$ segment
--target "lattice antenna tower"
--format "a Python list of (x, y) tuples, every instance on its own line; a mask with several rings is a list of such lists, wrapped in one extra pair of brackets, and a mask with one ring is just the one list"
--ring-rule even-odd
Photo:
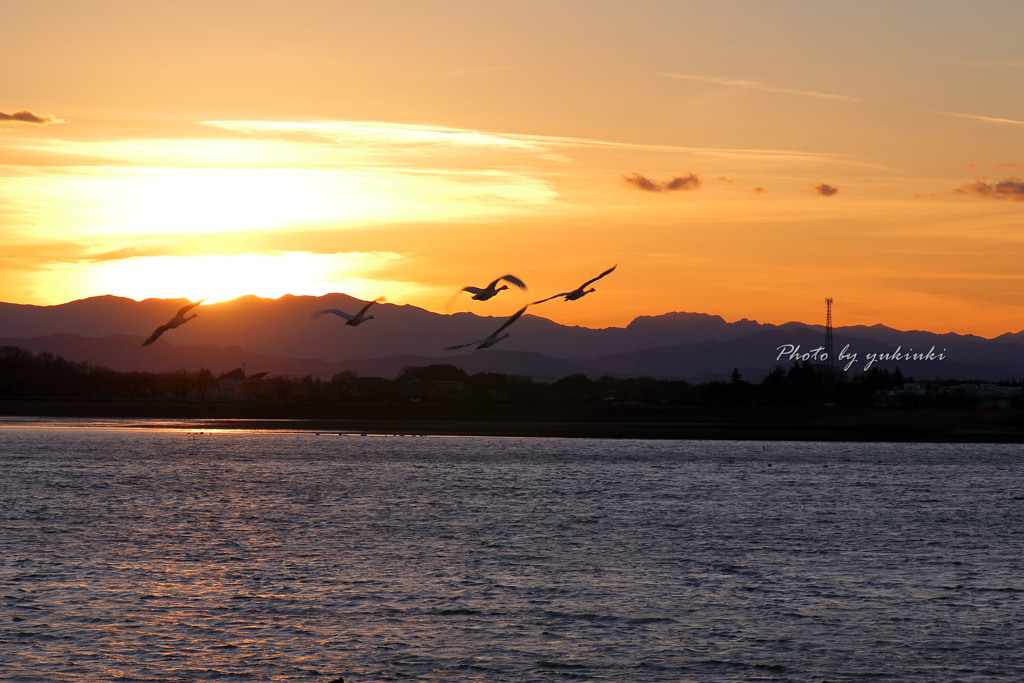
[(829, 297), (825, 299), (827, 308), (826, 321), (826, 334), (825, 343), (826, 363), (830, 368), (834, 366), (833, 341), (832, 308), (833, 298)]

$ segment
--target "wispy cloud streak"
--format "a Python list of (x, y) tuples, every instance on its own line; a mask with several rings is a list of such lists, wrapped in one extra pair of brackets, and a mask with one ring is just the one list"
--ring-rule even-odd
[(946, 116), (971, 120), (992, 124), (1001, 125), (1024, 126), (1024, 121), (1012, 119), (996, 117), (977, 115), (949, 112), (934, 110), (928, 110), (932, 113)]
[(738, 88), (773, 93), (784, 94), (819, 99), (852, 102), (860, 102), (859, 98), (842, 95), (782, 87), (751, 80), (733, 79), (688, 74), (666, 73), (664, 76), (675, 79), (706, 83), (728, 87)]
[(500, 148), (536, 153), (549, 153), (557, 149), (576, 148), (683, 153), (733, 160), (763, 160), (777, 162), (825, 162), (859, 166), (877, 167), (873, 164), (847, 159), (833, 154), (785, 149), (733, 148), (711, 148), (637, 143), (589, 138), (524, 134), (372, 121), (346, 121), (340, 120), (293, 122), (242, 120), (226, 121), (204, 121), (205, 125), (247, 134), (264, 135), (284, 133), (330, 140), (349, 144), (367, 142), (380, 146), (401, 146), (443, 145), (451, 147)]

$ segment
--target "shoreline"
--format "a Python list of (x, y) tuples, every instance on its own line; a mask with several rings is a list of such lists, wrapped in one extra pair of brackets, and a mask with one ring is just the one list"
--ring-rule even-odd
[(976, 443), (1024, 443), (1024, 409), (888, 409), (854, 410), (825, 407), (728, 407), (686, 406), (672, 411), (638, 408), (629, 411), (539, 416), (535, 414), (505, 415), (495, 411), (474, 413), (469, 407), (453, 406), (410, 407), (406, 406), (332, 406), (297, 404), (186, 403), (163, 401), (82, 401), (70, 399), (0, 399), (0, 416), (12, 418), (69, 418), (181, 422), (182, 429), (199, 420), (206, 429), (312, 431), (344, 434), (645, 439), (741, 440), (748, 441), (854, 441)]

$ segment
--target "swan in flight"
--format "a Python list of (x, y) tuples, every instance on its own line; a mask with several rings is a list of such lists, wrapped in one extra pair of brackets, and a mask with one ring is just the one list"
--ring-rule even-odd
[(528, 306), (524, 306), (507, 320), (492, 333), (489, 336), (463, 344), (445, 347), (445, 350), (453, 350), (475, 345), (477, 349), (488, 348), (509, 336), (509, 332), (499, 336), (502, 331), (513, 323), (526, 311)]
[(345, 319), (348, 326), (357, 326), (368, 320), (374, 319), (374, 315), (365, 315), (366, 311), (375, 303), (381, 302), (385, 302), (385, 298), (381, 297), (368, 303), (355, 315), (347, 313), (338, 309), (329, 309), (318, 311), (312, 314), (312, 318), (318, 318), (326, 314), (333, 314)]
[(485, 301), (495, 296), (501, 291), (509, 288), (508, 284), (502, 284), (499, 288), (498, 283), (502, 281), (508, 282), (524, 291), (528, 289), (523, 281), (517, 277), (511, 274), (507, 274), (496, 279), (483, 288), (472, 286), (467, 286), (457, 291), (454, 296), (450, 299), (446, 307), (449, 310), (462, 292), (468, 292), (472, 294), (472, 300)]
[(201, 304), (206, 298), (201, 300), (187, 305), (181, 308), (171, 320), (155, 329), (151, 335), (141, 344), (144, 346), (151, 344), (167, 330), (177, 328), (184, 324), (198, 315), (194, 313), (189, 316), (185, 316), (191, 309)]
[(560, 297), (564, 297), (566, 302), (576, 300), (591, 292), (596, 291), (594, 287), (586, 290), (587, 286), (609, 274), (616, 269), (617, 265), (615, 265), (603, 272), (598, 276), (587, 281), (576, 289), (569, 292), (560, 293), (544, 299), (534, 302), (531, 305), (542, 303)]
[(495, 296), (501, 291), (509, 288), (508, 285), (503, 284), (499, 287), (496, 285), (503, 280), (514, 285), (523, 290), (527, 289), (525, 283), (517, 277), (509, 273), (494, 280), (484, 288), (480, 288), (471, 286), (464, 287), (461, 291), (469, 292), (473, 294), (472, 299), (483, 301), (487, 300)]

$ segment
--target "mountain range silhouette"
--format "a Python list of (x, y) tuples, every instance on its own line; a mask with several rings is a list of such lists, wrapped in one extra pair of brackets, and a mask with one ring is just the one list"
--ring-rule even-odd
[[(242, 366), (248, 372), (327, 378), (346, 370), (365, 376), (395, 377), (404, 367), (449, 363), (470, 373), (491, 372), (529, 376), (537, 381), (553, 381), (578, 372), (594, 378), (604, 375), (697, 381), (727, 380), (735, 369), (748, 381), (758, 382), (777, 365), (787, 368), (807, 356), (811, 363), (824, 361), (810, 352), (825, 345), (825, 326), (797, 322), (775, 325), (745, 319), (729, 323), (715, 314), (680, 312), (634, 318), (626, 327), (592, 328), (560, 325), (528, 310), (508, 331), (512, 334), (495, 349), (444, 351), (444, 347), (488, 334), (513, 312), (496, 302), (478, 307), (478, 313), (437, 314), (414, 306), (379, 303), (374, 307), (375, 319), (355, 329), (334, 316), (313, 320), (312, 312), (329, 308), (355, 311), (366, 303), (340, 293), (321, 296), (286, 296), (276, 300), (252, 296), (196, 307), (197, 319), (167, 333), (149, 347), (140, 346), (153, 328), (169, 319), (186, 301), (161, 299), (134, 300), (112, 296), (93, 297), (50, 307), (0, 303), (0, 343), (121, 371), (158, 372), (205, 368), (219, 374)], [(991, 339), (970, 335), (899, 330), (881, 325), (836, 327), (833, 332), (835, 353), (856, 354), (856, 360), (834, 358), (833, 363), (851, 375), (865, 370), (869, 354), (898, 354), (899, 360), (875, 360), (869, 367), (894, 369), (919, 380), (932, 378), (988, 381), (1024, 377), (1024, 332), (1007, 333)]]

